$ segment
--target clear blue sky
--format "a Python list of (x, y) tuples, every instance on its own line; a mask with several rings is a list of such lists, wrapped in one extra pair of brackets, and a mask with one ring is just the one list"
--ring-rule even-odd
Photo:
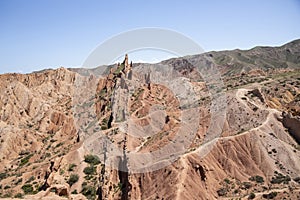
[(260, 45), (280, 45), (300, 37), (300, 0), (212, 0), (208, 1), (194, 0), (129, 0), (125, 1), (115, 0), (98, 1), (92, 0), (0, 0), (0, 73), (11, 72), (29, 72), (35, 70), (47, 68), (81, 66), (85, 59), (94, 48), (108, 38), (121, 32), (136, 28), (147, 27), (160, 27), (175, 30), (193, 39), (207, 51), (239, 48), (245, 49)]

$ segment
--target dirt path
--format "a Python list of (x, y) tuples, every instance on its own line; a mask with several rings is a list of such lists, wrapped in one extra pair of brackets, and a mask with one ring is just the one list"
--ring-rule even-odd
[(133, 152), (135, 153), (139, 152), (144, 145), (148, 142), (148, 139), (146, 138), (144, 138), (144, 141), (138, 146), (137, 146)]
[[(185, 154), (184, 157), (189, 155), (192, 154), (197, 153), (203, 155), (207, 153), (211, 149), (213, 144), (215, 143), (220, 139), (224, 140), (228, 140), (245, 135), (250, 133), (253, 131), (257, 131), (261, 129), (267, 125), (270, 121), (270, 120), (274, 120), (274, 114), (280, 114), (280, 111), (279, 111), (275, 109), (268, 108), (264, 106), (260, 105), (255, 102), (250, 100), (249, 98), (245, 96), (246, 93), (252, 90), (253, 89), (247, 88), (241, 88), (236, 90), (236, 99), (247, 108), (250, 109), (247, 103), (248, 102), (249, 102), (257, 107), (261, 110), (264, 110), (269, 112), (264, 122), (259, 126), (251, 129), (242, 133), (235, 135), (234, 135), (223, 137), (216, 138), (204, 144), (203, 144), (198, 148), (196, 150)], [(241, 98), (245, 97), (247, 98), (247, 101), (246, 101)], [(255, 85), (251, 85), (252, 87)]]
[(176, 200), (180, 200), (182, 199), (181, 197), (181, 193), (185, 190), (184, 188), (184, 184), (187, 177), (187, 173), (189, 168), (188, 164), (186, 163), (186, 159), (182, 159), (179, 161), (181, 161), (183, 169), (180, 174), (180, 176), (179, 180), (180, 180), (177, 184), (177, 186), (178, 190), (177, 188)]

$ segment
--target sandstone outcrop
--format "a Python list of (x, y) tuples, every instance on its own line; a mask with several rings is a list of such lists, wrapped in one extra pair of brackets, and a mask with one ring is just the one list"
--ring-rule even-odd
[[(272, 192), (276, 192), (276, 198), (299, 199), (300, 182), (299, 119), (296, 108), (299, 107), (299, 87), (300, 73), (294, 61), (289, 59), (288, 69), (249, 69), (245, 63), (241, 63), (241, 68), (235, 61), (249, 60), (254, 53), (228, 52), (214, 52), (203, 56), (211, 58), (209, 63), (218, 67), (224, 77), (224, 86), (217, 92), (226, 94), (226, 115), (220, 136), (204, 144), (211, 124), (212, 109), (210, 89), (192, 63), (196, 56), (168, 60), (158, 64), (131, 64), (126, 54), (124, 61), (108, 69), (106, 75), (100, 77), (91, 70), (70, 70), (62, 68), (26, 74), (0, 74), (0, 198), (49, 199), (215, 199), (247, 198), (251, 193), (255, 194), (257, 199), (268, 196)], [(129, 170), (143, 165), (131, 158), (131, 153), (140, 153), (147, 162), (147, 152), (155, 152), (171, 143), (176, 143), (182, 154), (169, 164), (153, 171), (145, 171), (141, 173), (133, 173)], [(266, 65), (271, 65), (270, 53), (262, 54)], [(166, 148), (168, 154), (164, 155), (167, 159), (172, 158), (172, 148)], [(114, 158), (110, 149), (113, 145), (119, 149)], [(189, 130), (196, 124), (197, 128), (195, 134), (191, 136)], [(198, 121), (192, 121), (195, 109), (197, 113)], [(217, 130), (222, 125), (217, 124), (211, 130)], [(162, 161), (153, 155), (154, 162)], [(101, 138), (107, 138), (106, 142), (101, 143)], [(168, 69), (159, 71), (163, 65)], [(255, 53), (263, 50), (254, 48)], [(115, 162), (120, 168), (112, 167)], [(190, 144), (184, 145), (187, 140)]]

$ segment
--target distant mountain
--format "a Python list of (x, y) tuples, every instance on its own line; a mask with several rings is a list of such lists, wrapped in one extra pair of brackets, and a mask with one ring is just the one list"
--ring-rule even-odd
[(212, 61), (222, 70), (222, 75), (232, 75), (257, 69), (265, 70), (282, 69), (282, 68), (299, 69), (300, 67), (300, 39), (298, 39), (279, 47), (255, 47), (249, 50), (238, 50), (223, 51), (215, 52), (217, 51), (208, 52), (199, 55), (189, 56), (181, 58), (170, 59), (162, 62), (163, 63), (172, 65), (176, 68), (184, 68), (190, 69), (193, 67), (186, 61), (190, 59), (200, 58)]
[[(215, 51), (207, 52), (202, 54), (168, 59), (156, 64), (169, 65), (175, 68), (174, 69), (179, 71), (186, 75), (192, 72), (195, 66), (197, 66), (197, 62), (191, 62), (191, 60), (199, 60), (208, 62), (213, 62), (214, 65), (219, 68), (222, 76), (239, 74), (243, 72), (247, 72), (259, 69), (264, 71), (268, 70), (285, 69), (296, 69), (300, 68), (300, 39), (288, 43), (279, 47), (270, 47), (258, 46), (253, 48), (249, 50), (239, 50)], [(97, 75), (108, 74), (110, 69), (115, 66), (113, 64), (108, 66), (100, 66), (92, 69), (82, 68), (69, 68), (69, 70), (79, 73), (83, 75), (92, 74)], [(140, 67), (152, 65), (154, 66), (155, 64), (139, 63), (134, 63), (133, 68), (141, 66)]]

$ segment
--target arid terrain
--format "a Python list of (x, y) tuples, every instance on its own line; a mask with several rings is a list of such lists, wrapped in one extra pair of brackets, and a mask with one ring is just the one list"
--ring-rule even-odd
[[(166, 60), (156, 64), (132, 63), (126, 58), (123, 63), (107, 67), (101, 75), (101, 67), (93, 69), (50, 69), (28, 74), (0, 74), (0, 197), (4, 199), (18, 198), (29, 199), (123, 199), (158, 199), (162, 200), (225, 199), (300, 199), (300, 39), (279, 47), (258, 47), (248, 50), (238, 50), (214, 52)], [(210, 79), (218, 70), (221, 76)]]

